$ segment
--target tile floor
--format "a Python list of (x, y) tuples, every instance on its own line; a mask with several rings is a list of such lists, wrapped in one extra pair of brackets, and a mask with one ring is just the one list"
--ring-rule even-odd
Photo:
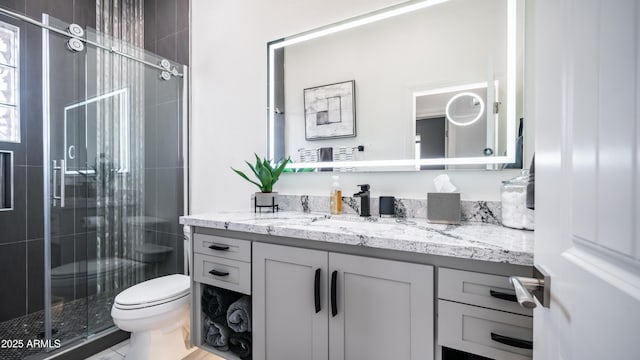
[[(113, 325), (110, 314), (114, 296), (114, 292), (107, 292), (100, 295), (92, 295), (88, 297), (75, 300), (65, 300), (61, 298), (54, 300), (52, 307), (52, 324), (54, 339), (59, 339), (64, 344), (80, 338), (89, 332), (94, 333), (109, 327)], [(21, 340), (26, 343), (30, 340), (42, 339), (44, 331), (44, 310), (43, 310), (0, 323), (0, 339), (10, 339)], [(0, 360), (19, 360), (34, 355), (42, 353), (43, 348), (34, 348), (30, 349), (26, 348), (0, 348)], [(91, 317), (86, 316), (93, 313)]]
[[(85, 360), (122, 360), (124, 359), (129, 348), (129, 339), (123, 342), (113, 346), (112, 347), (92, 356)], [(182, 360), (224, 360), (224, 359), (208, 353), (203, 350), (197, 349), (185, 358)]]

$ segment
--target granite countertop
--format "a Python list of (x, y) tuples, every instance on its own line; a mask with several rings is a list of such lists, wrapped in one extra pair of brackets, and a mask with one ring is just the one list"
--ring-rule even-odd
[(533, 266), (534, 233), (530, 231), (510, 229), (499, 225), (479, 222), (465, 222), (460, 225), (450, 225), (432, 224), (423, 219), (363, 218), (352, 215), (330, 215), (323, 213), (308, 213), (292, 211), (282, 211), (275, 213), (255, 213), (250, 210), (240, 212), (216, 212), (180, 217), (180, 223), (184, 225), (296, 238), (308, 240), (428, 254), (529, 266)]

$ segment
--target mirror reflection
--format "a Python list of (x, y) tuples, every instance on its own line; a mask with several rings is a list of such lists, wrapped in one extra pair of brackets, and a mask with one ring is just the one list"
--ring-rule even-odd
[[(395, 166), (395, 170), (412, 170), (466, 168), (501, 168), (503, 163), (515, 162), (516, 120), (524, 116), (522, 102), (523, 10), (519, 0), (450, 0), (446, 1), (416, 1), (270, 43), (269, 102), (269, 156), (275, 160), (289, 156), (294, 162), (290, 167), (340, 171), (375, 170)], [(385, 16), (394, 11), (401, 14)]]
[[(490, 88), (485, 83), (452, 88), (446, 88), (414, 93), (415, 113), (415, 159), (481, 157), (492, 156), (500, 151), (500, 147), (504, 148), (505, 144), (500, 145), (498, 139), (507, 134), (500, 134), (500, 129), (495, 112), (494, 106), (487, 107), (488, 99), (496, 98), (495, 85)], [(420, 165), (418, 169), (422, 170), (445, 169), (452, 169), (454, 165)], [(455, 168), (471, 168), (482, 169), (486, 165), (455, 165)], [(494, 93), (493, 97), (488, 95), (489, 92)]]
[[(124, 88), (119, 90), (66, 106), (64, 110), (64, 147), (62, 152), (65, 156), (64, 169), (66, 174), (96, 174), (96, 169), (108, 167), (111, 172), (128, 173), (130, 159), (129, 154), (129, 145), (130, 140), (128, 103), (129, 89)], [(98, 143), (98, 121), (102, 122), (101, 128), (108, 128), (114, 133), (111, 142), (112, 151), (118, 155), (112, 158), (99, 151), (103, 144)], [(108, 116), (98, 116), (103, 112), (109, 110)]]

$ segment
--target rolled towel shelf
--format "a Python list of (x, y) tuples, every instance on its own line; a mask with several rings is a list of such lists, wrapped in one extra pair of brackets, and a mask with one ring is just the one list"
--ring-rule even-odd
[(229, 339), (229, 346), (231, 351), (237, 355), (242, 359), (251, 359), (252, 349), (252, 342), (251, 333), (232, 333)]
[(232, 331), (224, 323), (211, 320), (208, 316), (206, 316), (203, 325), (204, 341), (215, 348), (224, 351), (229, 351), (229, 341)]
[(224, 322), (226, 322), (227, 311), (230, 305), (240, 298), (242, 295), (225, 289), (208, 286), (204, 288), (201, 301), (202, 310), (211, 320), (223, 323), (219, 318), (224, 318)]
[(229, 327), (234, 331), (240, 333), (251, 331), (251, 298), (248, 296), (243, 296), (231, 304), (228, 309), (226, 315), (227, 322)]

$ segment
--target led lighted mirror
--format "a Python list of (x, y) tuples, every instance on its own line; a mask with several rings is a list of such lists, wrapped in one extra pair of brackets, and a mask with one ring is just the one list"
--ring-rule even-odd
[[(520, 144), (516, 130), (523, 116), (524, 0), (428, 0), (412, 1), (268, 43), (268, 157), (275, 160), (291, 156), (290, 169), (352, 171), (442, 169), (497, 169), (516, 161), (516, 143)], [(447, 104), (453, 99), (449, 107), (456, 112), (447, 120)], [(462, 120), (463, 111), (472, 118)]]

